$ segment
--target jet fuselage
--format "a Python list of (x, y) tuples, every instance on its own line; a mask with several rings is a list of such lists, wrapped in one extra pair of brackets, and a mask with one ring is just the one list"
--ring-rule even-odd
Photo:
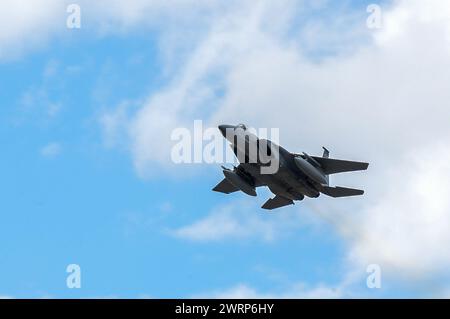
[(272, 209), (291, 204), (296, 200), (301, 200), (305, 197), (316, 198), (322, 193), (332, 197), (340, 197), (362, 195), (363, 190), (341, 187), (329, 187), (329, 174), (367, 169), (368, 163), (341, 160), (329, 158), (329, 151), (325, 149), (322, 157), (310, 156), (306, 153), (298, 154), (290, 152), (270, 140), (260, 139), (246, 128), (245, 125), (220, 125), (219, 129), (224, 137), (229, 141), (230, 145), (240, 164), (232, 170), (224, 168), (225, 179), (212, 190), (228, 194), (240, 190), (249, 195), (256, 196), (255, 188), (261, 186), (267, 186), (272, 193), (276, 195), (274, 199), (269, 199), (262, 207), (266, 209)]

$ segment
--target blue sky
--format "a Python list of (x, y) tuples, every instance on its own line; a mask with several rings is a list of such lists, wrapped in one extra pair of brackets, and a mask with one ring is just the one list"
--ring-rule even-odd
[[(2, 218), (0, 225), (0, 295), (22, 298), (54, 297), (59, 298), (100, 297), (136, 298), (140, 297), (249, 296), (400, 297), (434, 295), (434, 289), (423, 289), (430, 282), (417, 279), (418, 284), (397, 280), (396, 273), (404, 267), (417, 275), (417, 269), (409, 264), (382, 258), (372, 246), (360, 253), (357, 240), (342, 234), (343, 225), (337, 227), (333, 215), (316, 211), (351, 208), (356, 212), (371, 209), (359, 199), (334, 203), (328, 200), (306, 201), (270, 215), (258, 208), (271, 194), (261, 189), (256, 200), (241, 194), (224, 195), (210, 191), (222, 177), (219, 164), (173, 167), (154, 155), (159, 152), (169, 155), (170, 141), (163, 131), (147, 147), (140, 137), (142, 125), (135, 129), (133, 125), (143, 120), (148, 127), (158, 127), (159, 118), (140, 118), (146, 108), (159, 110), (154, 97), (170, 102), (171, 91), (177, 92), (179, 83), (190, 83), (190, 64), (196, 61), (195, 55), (216, 16), (216, 11), (211, 18), (187, 28), (181, 23), (187, 42), (176, 43), (181, 31), (177, 26), (156, 22), (157, 26), (137, 20), (116, 32), (114, 28), (117, 17), (112, 17), (107, 31), (100, 31), (102, 25), (89, 13), (80, 30), (54, 31), (53, 24), (42, 32), (42, 44), (22, 47), (0, 62), (0, 138), (3, 149), (0, 159), (0, 210)], [(367, 1), (352, 1), (338, 8), (325, 1), (317, 9), (308, 7), (292, 19), (281, 35), (276, 29), (269, 37), (278, 37), (279, 50), (299, 54), (308, 67), (324, 62), (324, 70), (340, 68), (332, 63), (346, 54), (356, 54), (373, 43), (365, 26)], [(201, 119), (210, 124), (236, 120), (251, 121), (250, 111), (235, 112), (228, 99), (241, 95), (233, 92), (234, 58), (246, 60), (225, 47), (224, 60), (229, 52), (233, 62), (213, 64), (185, 93), (207, 90), (185, 107), (198, 107), (193, 111), (167, 110), (178, 119), (177, 125), (192, 125), (194, 119)], [(229, 221), (248, 229), (248, 234), (233, 230), (223, 235), (194, 239), (182, 231), (202, 223), (220, 232), (220, 220)], [(365, 265), (374, 262), (386, 266), (388, 275), (382, 289), (367, 289)], [(340, 155), (375, 161), (374, 151), (363, 148), (363, 141), (350, 140), (357, 154), (343, 143), (335, 145)], [(323, 142), (332, 141), (333, 126), (324, 126), (324, 136), (312, 129), (299, 132), (311, 136), (305, 146), (317, 154)], [(82, 289), (68, 289), (66, 285), (66, 266), (73, 263), (80, 265), (82, 273)], [(360, 174), (353, 183), (367, 184), (374, 194), (366, 200), (377, 208), (379, 185)], [(106, 130), (102, 118), (115, 115), (125, 105), (123, 122), (114, 125), (112, 134)], [(303, 151), (303, 145), (292, 137), (285, 142), (297, 152)], [(264, 115), (258, 115), (252, 125), (271, 126)], [(295, 125), (289, 124), (281, 134), (296, 133)], [(320, 22), (334, 17), (330, 31)], [(306, 113), (300, 108), (289, 117), (302, 117)], [(18, 43), (0, 42), (6, 51)], [(317, 31), (318, 43), (307, 35)], [(292, 38), (300, 34), (304, 41), (293, 42)], [(305, 94), (302, 103), (315, 100)], [(313, 119), (320, 120), (325, 113), (318, 112)], [(380, 145), (374, 133), (371, 145)], [(90, 11), (89, 4), (82, 3), (80, 8)], [(344, 139), (355, 134), (349, 131), (344, 131)], [(65, 12), (55, 20), (65, 22)], [(188, 11), (186, 20), (189, 27), (189, 16), (198, 14)], [(275, 127), (282, 120), (274, 115)], [(446, 291), (446, 282), (436, 292)], [(340, 182), (352, 182), (352, 175)], [(143, 146), (150, 154), (139, 153)], [(400, 258), (413, 259), (415, 254)]]

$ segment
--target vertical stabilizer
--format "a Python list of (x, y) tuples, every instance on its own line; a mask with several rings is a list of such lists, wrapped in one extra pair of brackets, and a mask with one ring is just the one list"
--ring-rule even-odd
[[(329, 153), (330, 153), (328, 149), (324, 147), (322, 147), (323, 149), (323, 153), (322, 157), (325, 158), (329, 158)], [(329, 184), (329, 175), (326, 175), (326, 180), (328, 186)]]

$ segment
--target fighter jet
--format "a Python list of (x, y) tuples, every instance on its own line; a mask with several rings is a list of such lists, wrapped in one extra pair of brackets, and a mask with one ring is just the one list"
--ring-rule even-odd
[(329, 175), (344, 172), (364, 170), (368, 169), (368, 163), (329, 158), (329, 151), (323, 146), (323, 156), (311, 156), (305, 153), (299, 154), (289, 152), (282, 147), (269, 140), (259, 138), (247, 129), (245, 125), (241, 124), (237, 125), (219, 125), (219, 129), (223, 136), (229, 141), (230, 145), (240, 164), (232, 170), (222, 166), (224, 178), (218, 185), (214, 187), (213, 191), (229, 194), (240, 190), (250, 196), (256, 196), (256, 187), (267, 186), (275, 196), (269, 199), (262, 205), (263, 209), (270, 210), (292, 204), (296, 201), (300, 201), (306, 197), (317, 198), (321, 193), (335, 198), (359, 195), (363, 194), (364, 190), (329, 185)]

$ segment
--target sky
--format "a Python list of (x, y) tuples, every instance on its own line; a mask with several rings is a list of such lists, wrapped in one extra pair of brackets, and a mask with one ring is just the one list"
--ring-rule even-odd
[[(2, 149), (0, 160), (0, 296), (6, 298), (389, 298), (446, 298), (450, 296), (450, 199), (450, 107), (450, 3), (445, 0), (342, 1), (262, 0), (253, 1), (133, 0), (64, 1), (58, 0), (1, 0), (0, 7), (0, 138)], [(171, 160), (172, 132), (179, 127), (193, 131), (195, 120), (201, 120), (205, 129), (224, 123), (243, 123), (256, 128), (279, 128), (280, 144), (292, 152), (321, 155), (321, 146), (327, 146), (332, 157), (370, 162), (368, 171), (331, 176), (331, 184), (366, 189), (363, 197), (334, 199), (322, 196), (268, 213), (259, 207), (271, 196), (269, 190), (259, 189), (256, 199), (241, 193), (226, 195), (210, 191), (223, 177), (219, 163), (176, 164)], [(81, 268), (81, 288), (67, 287), (67, 267), (74, 263)], [(80, 28), (68, 28), (68, 5), (75, 3), (80, 10)], [(371, 264), (379, 266), (381, 287), (369, 289), (367, 281)], [(370, 5), (377, 10), (376, 25)]]

